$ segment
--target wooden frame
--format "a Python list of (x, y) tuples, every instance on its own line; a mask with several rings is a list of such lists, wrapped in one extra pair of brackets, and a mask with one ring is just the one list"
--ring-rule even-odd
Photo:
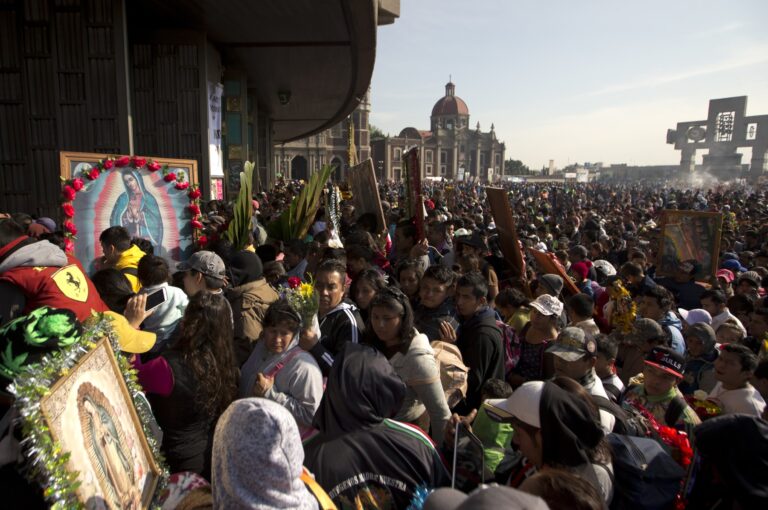
[(718, 269), (719, 256), (722, 233), (723, 217), (722, 213), (693, 211), (663, 210), (661, 216), (661, 233), (656, 260), (656, 276), (672, 276), (676, 272), (677, 266), (680, 262), (692, 259), (696, 260), (701, 267), (695, 276), (697, 280), (706, 281), (715, 276)]
[(375, 216), (377, 223), (377, 232), (384, 232), (387, 228), (387, 223), (382, 208), (378, 185), (372, 161), (370, 158), (360, 164), (350, 167), (348, 174), (348, 179), (352, 193), (352, 197), (356, 210), (356, 215), (359, 219), (360, 214), (371, 213)]
[(105, 337), (53, 385), (49, 393), (41, 398), (40, 407), (52, 439), (60, 445), (63, 452), (69, 452), (67, 471), (77, 474), (78, 486), (75, 491), (78, 499), (86, 508), (106, 507), (111, 508), (150, 508), (162, 472), (145, 437), (143, 425), (138, 415), (109, 341)]
[(74, 253), (90, 274), (97, 269), (97, 262), (103, 253), (98, 239), (101, 232), (109, 227), (122, 222), (118, 213), (118, 206), (131, 201), (128, 188), (129, 174), (134, 176), (134, 181), (138, 180), (142, 195), (141, 204), (139, 213), (141, 218), (135, 225), (146, 224), (136, 228), (136, 232), (131, 232), (132, 236), (150, 239), (155, 249), (155, 254), (174, 262), (181, 262), (190, 256), (194, 248), (194, 233), (190, 223), (192, 216), (188, 209), (190, 202), (186, 188), (175, 187), (180, 181), (166, 181), (165, 177), (171, 173), (182, 178), (191, 187), (199, 185), (197, 161), (166, 158), (140, 158), (162, 165), (162, 170), (151, 171), (146, 165), (138, 168), (130, 165), (122, 167), (113, 166), (109, 171), (105, 166), (95, 180), (86, 175), (93, 167), (112, 158), (115, 166), (114, 156), (92, 153), (60, 152), (60, 176), (65, 181), (80, 177), (84, 185), (72, 201), (78, 231), (77, 240), (74, 244)]

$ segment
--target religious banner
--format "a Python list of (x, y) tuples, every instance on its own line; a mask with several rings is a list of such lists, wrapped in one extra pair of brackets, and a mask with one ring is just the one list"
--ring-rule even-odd
[(527, 248), (528, 253), (534, 260), (539, 270), (539, 274), (554, 274), (560, 277), (564, 283), (564, 291), (567, 291), (571, 295), (579, 293), (579, 290), (567, 274), (561, 263), (553, 253), (539, 251), (531, 248)]
[(403, 162), (406, 173), (406, 199), (409, 216), (414, 219), (417, 232), (417, 240), (425, 239), (425, 234), (424, 223), (425, 213), (422, 194), (421, 173), (421, 168), (418, 156), (418, 147), (414, 147), (403, 156)]
[(97, 262), (103, 255), (99, 239), (101, 232), (112, 226), (123, 226), (132, 237), (146, 239), (152, 244), (156, 254), (176, 263), (187, 259), (193, 251), (194, 244), (201, 234), (202, 224), (199, 220), (200, 211), (197, 166), (197, 161), (161, 158), (151, 159), (135, 156), (114, 156), (86, 153), (60, 152), (60, 170), (63, 183), (62, 198), (63, 227), (66, 237), (67, 251), (74, 254), (91, 274), (97, 269)]
[(525, 276), (525, 265), (518, 238), (516, 227), (509, 202), (508, 194), (504, 189), (498, 188), (486, 188), (487, 197), (496, 226), (499, 234), (500, 248), (510, 266), (512, 267), (513, 275), (518, 278)]
[(661, 217), (661, 236), (658, 249), (656, 265), (656, 276), (671, 276), (675, 274), (680, 263), (691, 260), (696, 260), (700, 270), (695, 274), (696, 280), (707, 281), (716, 274), (718, 267), (723, 219), (722, 213), (693, 211), (663, 210)]
[(383, 232), (387, 227), (386, 219), (384, 215), (379, 194), (379, 189), (373, 165), (373, 161), (369, 158), (361, 164), (350, 167), (348, 173), (348, 180), (352, 193), (352, 200), (354, 204), (357, 218), (362, 214), (369, 213), (373, 214), (377, 223), (377, 232)]
[(209, 174), (211, 178), (221, 178), (224, 176), (222, 147), (222, 111), (221, 111), (223, 91), (224, 89), (223, 84), (210, 82), (208, 84), (208, 111), (209, 115), (208, 124), (209, 162), (210, 169)]

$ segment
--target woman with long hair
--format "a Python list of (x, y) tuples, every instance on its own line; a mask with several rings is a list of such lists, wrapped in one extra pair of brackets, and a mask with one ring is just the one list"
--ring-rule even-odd
[(439, 366), (434, 356), (434, 352), (426, 335), (419, 333), (414, 326), (414, 315), (408, 297), (399, 289), (388, 287), (377, 292), (371, 302), (369, 316), (366, 329), (369, 343), (385, 355), (397, 374), (407, 384), (407, 393), (400, 410), (394, 419), (416, 424), (427, 431), (431, 422), (432, 436), (438, 444), (442, 441), (445, 427), (451, 415), (446, 400), (440, 378)]
[(362, 318), (367, 321), (370, 308), (370, 303), (378, 291), (387, 287), (387, 279), (381, 272), (375, 269), (364, 269), (351, 284), (349, 295), (351, 299), (358, 307)]
[(233, 352), (233, 327), (228, 303), (222, 295), (203, 291), (191, 297), (181, 322), (179, 334), (173, 345), (160, 356), (138, 366), (140, 382), (144, 387), (158, 423), (164, 432), (162, 449), (170, 468), (171, 472), (192, 471), (210, 479), (211, 451), (214, 430), (218, 417), (237, 396), (238, 374)]

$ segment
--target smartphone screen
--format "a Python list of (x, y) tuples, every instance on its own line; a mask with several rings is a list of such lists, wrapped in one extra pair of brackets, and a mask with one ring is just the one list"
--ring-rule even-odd
[(161, 288), (147, 295), (145, 310), (148, 311), (158, 306), (166, 301), (167, 297), (166, 288)]

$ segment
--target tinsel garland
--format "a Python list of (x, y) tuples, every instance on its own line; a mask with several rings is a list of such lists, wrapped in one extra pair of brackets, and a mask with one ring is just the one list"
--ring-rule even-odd
[(608, 292), (611, 300), (615, 303), (613, 311), (611, 315), (611, 324), (621, 332), (626, 334), (632, 331), (634, 322), (636, 317), (636, 306), (629, 291), (623, 286), (620, 280), (615, 280), (608, 288)]
[(45, 355), (40, 362), (24, 368), (21, 375), (9, 387), (9, 391), (15, 395), (15, 405), (20, 415), (21, 430), (24, 438), (21, 442), (28, 464), (25, 474), (30, 481), (40, 483), (44, 490), (44, 497), (53, 509), (84, 508), (84, 504), (77, 499), (76, 491), (79, 486), (78, 472), (70, 472), (67, 467), (70, 456), (70, 452), (63, 452), (60, 444), (53, 439), (41, 409), (41, 401), (49, 392), (57, 380), (66, 376), (82, 357), (95, 347), (97, 342), (104, 337), (108, 338), (130, 394), (152, 454), (160, 470), (160, 475), (151, 507), (159, 509), (160, 505), (156, 499), (166, 485), (169, 474), (158, 442), (151, 431), (150, 424), (154, 419), (146, 399), (141, 397), (143, 392), (128, 357), (121, 353), (118, 338), (110, 324), (111, 320), (102, 314), (97, 314), (87, 321), (81, 339), (71, 347)]

